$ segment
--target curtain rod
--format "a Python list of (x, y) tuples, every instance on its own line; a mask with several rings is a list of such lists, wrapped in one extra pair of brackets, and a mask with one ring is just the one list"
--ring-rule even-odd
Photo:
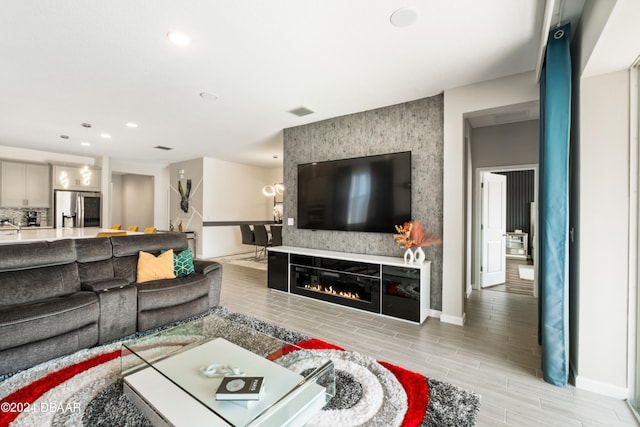
[(559, 0), (560, 2), (560, 4), (558, 14), (558, 18), (556, 24), (556, 28), (560, 27), (562, 22), (562, 17), (564, 2), (566, 0)]

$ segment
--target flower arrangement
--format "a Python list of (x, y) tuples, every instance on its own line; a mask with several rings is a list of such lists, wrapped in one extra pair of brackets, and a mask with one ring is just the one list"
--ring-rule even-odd
[(273, 210), (273, 214), (275, 219), (277, 222), (281, 222), (283, 217), (283, 208), (282, 204), (277, 204), (279, 205), (274, 206)]
[(394, 239), (399, 246), (404, 249), (409, 249), (413, 247), (423, 247), (441, 243), (441, 242), (434, 233), (427, 233), (421, 223), (417, 221), (409, 221), (411, 222), (406, 222), (401, 226), (395, 224), (395, 227), (397, 234), (394, 234)]

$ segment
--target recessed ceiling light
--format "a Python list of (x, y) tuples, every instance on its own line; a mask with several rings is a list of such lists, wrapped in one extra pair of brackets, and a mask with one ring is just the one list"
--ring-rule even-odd
[(80, 145), (87, 147), (89, 147), (91, 144), (88, 142), (81, 142)]
[(126, 125), (127, 127), (132, 128), (137, 128), (138, 126), (139, 125), (133, 122), (127, 122)]
[(152, 147), (156, 149), (168, 151), (173, 149), (172, 147), (162, 146), (163, 145), (160, 145)]
[(69, 139), (69, 136), (67, 135), (60, 135), (60, 138), (67, 140)]
[(90, 128), (93, 126), (89, 123), (81, 123), (81, 126), (86, 128)]
[(400, 8), (391, 14), (390, 19), (391, 24), (397, 27), (406, 27), (412, 25), (416, 21), (417, 17), (417, 13), (415, 10), (407, 8)]
[(111, 137), (111, 135), (106, 133), (101, 133), (100, 136), (105, 139), (110, 139)]
[(188, 36), (186, 34), (178, 32), (170, 32), (166, 34), (168, 35), (167, 36), (172, 43), (179, 46), (186, 46), (190, 44), (190, 40)]

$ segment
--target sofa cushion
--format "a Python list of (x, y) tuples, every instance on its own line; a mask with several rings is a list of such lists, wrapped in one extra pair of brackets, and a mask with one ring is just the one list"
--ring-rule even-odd
[(150, 310), (142, 311), (137, 314), (137, 331), (144, 331), (165, 325), (205, 312), (209, 308), (207, 296), (182, 304)]
[[(90, 347), (96, 344), (98, 333), (98, 325), (94, 323), (61, 335), (54, 336), (43, 340), (37, 341), (21, 346), (2, 351), (2, 355), (0, 358), (0, 375), (31, 367), (41, 362), (72, 353), (78, 350)], [(45, 424), (41, 420), (40, 425)]]
[(97, 238), (88, 238), (84, 239), (74, 239), (77, 255), (77, 261), (82, 263), (100, 261), (110, 259), (112, 256), (112, 247), (109, 239)]
[(16, 304), (27, 303), (33, 301), (65, 295), (80, 291), (81, 287), (76, 263), (71, 264), (47, 267), (35, 268), (27, 270), (9, 271), (0, 273), (0, 307)]
[(209, 294), (209, 287), (208, 282), (205, 276), (199, 273), (194, 273), (190, 276), (171, 279), (155, 280), (136, 284), (138, 292), (138, 312), (147, 310), (177, 305), (195, 300)]
[(157, 234), (118, 236), (110, 238), (113, 249), (113, 256), (117, 258), (138, 255), (139, 251), (142, 251), (156, 254), (163, 250), (173, 249), (175, 251), (182, 251), (188, 247), (188, 243), (186, 237), (183, 233), (157, 233)]
[(97, 323), (100, 315), (97, 296), (92, 292), (81, 291), (65, 297), (55, 297), (23, 304), (8, 306), (0, 308), (0, 350), (6, 349), (63, 334), (93, 323)]
[(171, 249), (157, 256), (143, 251), (139, 252), (137, 268), (137, 277), (136, 282), (141, 283), (161, 279), (171, 279), (176, 277), (174, 273), (173, 252)]
[(175, 252), (184, 250), (189, 246), (186, 237), (183, 233), (159, 233), (157, 234), (118, 236), (110, 238), (113, 249), (113, 265), (115, 277), (122, 277), (132, 282), (136, 282), (137, 278), (137, 264), (139, 251), (142, 251), (158, 255), (161, 251), (171, 249)]
[(80, 281), (83, 283), (95, 280), (106, 280), (114, 278), (114, 271), (112, 258), (99, 261), (79, 263), (77, 265)]
[(34, 268), (68, 264), (76, 261), (76, 250), (72, 239), (64, 239), (63, 240), (35, 242), (16, 244), (0, 245), (0, 272), (23, 270), (29, 270)]

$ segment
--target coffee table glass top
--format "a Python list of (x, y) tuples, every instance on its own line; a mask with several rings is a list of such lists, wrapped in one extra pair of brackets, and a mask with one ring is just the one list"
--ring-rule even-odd
[[(313, 387), (324, 387), (323, 399), (325, 403), (335, 394), (335, 382), (332, 362), (328, 359), (271, 335), (276, 334), (283, 336), (276, 330), (265, 329), (263, 333), (236, 321), (230, 316), (213, 314), (185, 324), (126, 342), (122, 349), (122, 370), (125, 377), (150, 368), (165, 377), (218, 416), (235, 426), (246, 426), (270, 416), (284, 407), (310, 395)], [(264, 377), (264, 389), (258, 401), (228, 401), (216, 400), (215, 395), (223, 376)]]

